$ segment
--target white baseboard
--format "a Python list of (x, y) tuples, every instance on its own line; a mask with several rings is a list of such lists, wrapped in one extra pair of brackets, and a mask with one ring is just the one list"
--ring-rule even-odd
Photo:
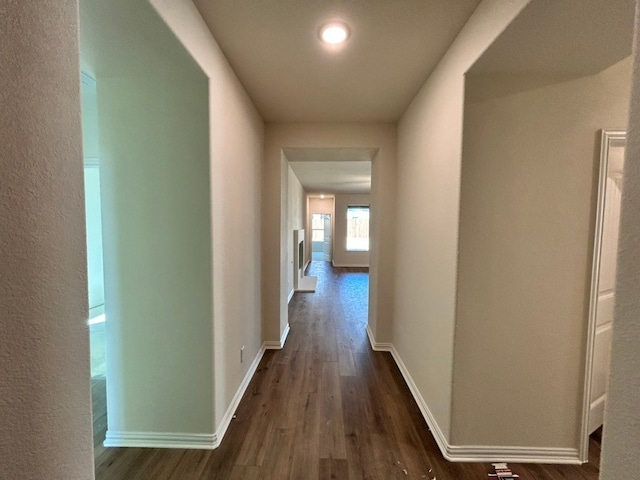
[(438, 424), (421, 394), (408, 370), (394, 346), (390, 343), (376, 342), (368, 324), (366, 329), (372, 349), (376, 351), (387, 351), (391, 353), (437, 444), (441, 453), (446, 460), (454, 462), (487, 462), (539, 463), (560, 464), (581, 464), (578, 449), (566, 448), (521, 447), (503, 446), (468, 446), (450, 445), (446, 437)]
[(371, 346), (374, 351), (384, 351), (391, 352), (393, 347), (391, 343), (376, 342), (372, 332), (369, 325), (367, 323), (366, 330)]
[(227, 410), (216, 432), (214, 448), (217, 448), (220, 444), (230, 424), (234, 414), (237, 409), (242, 398), (248, 386), (256, 371), (265, 351), (264, 345), (260, 347), (260, 348), (257, 354), (246, 373)]
[(338, 268), (369, 268), (369, 264), (364, 265), (362, 264), (357, 265), (351, 264), (338, 264), (332, 261), (332, 266)]
[(445, 457), (448, 460), (458, 462), (477, 462), (490, 463), (498, 461), (502, 462), (523, 463), (564, 464), (581, 464), (578, 449), (568, 448), (521, 447), (501, 446), (453, 446), (449, 445)]
[(288, 295), (287, 304), (290, 303), (291, 300), (295, 292), (295, 291), (293, 288)]
[(450, 461), (459, 461), (449, 457), (449, 452), (450, 446), (444, 433), (440, 427), (421, 394), (408, 370), (394, 346), (392, 344), (390, 351), (409, 389), (421, 412), (444, 458)]
[(104, 447), (132, 447), (165, 448), (213, 450), (219, 443), (216, 434), (198, 434), (176, 433), (140, 432), (122, 432), (107, 430), (106, 437), (104, 443)]
[(288, 335), (290, 330), (290, 326), (288, 322), (285, 328), (279, 341), (265, 341), (262, 346), (266, 349), (282, 349), (284, 346)]
[(216, 433), (209, 434), (168, 433), (146, 432), (121, 432), (107, 431), (104, 443), (104, 447), (137, 447), (191, 449), (212, 450), (219, 446), (226, 432), (244, 394), (265, 352), (265, 346), (262, 345), (245, 375), (217, 429)]
[(107, 430), (104, 447), (137, 447), (191, 449), (211, 450), (218, 447), (226, 433), (235, 412), (250, 382), (254, 375), (266, 349), (282, 349), (285, 343), (290, 330), (288, 323), (280, 340), (273, 342), (264, 342), (247, 371), (215, 433), (211, 434), (173, 433), (143, 432), (127, 432)]

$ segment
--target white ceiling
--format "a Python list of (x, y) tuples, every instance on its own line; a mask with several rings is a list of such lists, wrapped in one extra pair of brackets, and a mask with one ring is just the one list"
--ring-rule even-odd
[[(480, 1), (472, 0), (193, 0), (263, 119), (268, 122), (355, 122), (394, 121), (399, 118)], [(526, 77), (569, 77), (595, 73), (630, 54), (635, 0), (534, 0), (471, 68), (469, 75), (509, 74)], [(376, 152), (365, 149), (286, 149), (285, 153), (292, 168), (308, 193), (370, 192), (371, 160)], [(319, 41), (320, 26), (332, 21), (343, 21), (351, 29), (349, 42), (338, 48), (327, 47)], [(570, 51), (557, 45), (573, 45)]]
[(597, 73), (630, 55), (631, 51), (634, 25), (635, 0), (537, 0), (530, 3), (481, 57), (468, 72), (474, 75), (506, 74), (520, 76), (537, 76), (573, 78)]
[[(303, 121), (310, 122), (333, 121), (394, 121), (399, 118), (480, 1), (478, 0), (228, 0), (193, 0), (197, 7), (264, 120), (282, 122)], [(343, 20), (351, 31), (350, 40), (340, 48), (332, 49), (320, 43), (318, 35), (321, 25), (334, 20)]]
[(377, 149), (355, 148), (285, 148), (283, 151), (291, 167), (308, 194), (370, 193), (371, 185), (371, 161), (377, 153)]

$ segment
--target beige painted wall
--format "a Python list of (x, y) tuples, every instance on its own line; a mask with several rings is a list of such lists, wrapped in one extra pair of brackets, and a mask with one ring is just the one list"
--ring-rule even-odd
[[(287, 262), (289, 265), (287, 281), (287, 295), (290, 295), (294, 287), (294, 252), (294, 237), (293, 230), (306, 229), (306, 216), (307, 204), (305, 192), (299, 180), (289, 165), (287, 165), (288, 196), (287, 219), (287, 229), (289, 233), (287, 240), (288, 245), (287, 254)], [(310, 232), (305, 231), (305, 258), (303, 264), (305, 266), (309, 258), (306, 252), (306, 247), (310, 242)]]
[(459, 196), (464, 90), (464, 73), (529, 1), (483, 0), (400, 120), (398, 127), (398, 191), (395, 227), (396, 260), (395, 279), (395, 309), (393, 313), (393, 344), (440, 429), (444, 438), (449, 439), (450, 433), (457, 254)]
[[(600, 475), (601, 480), (621, 480), (635, 477), (640, 469), (640, 410), (637, 405), (640, 392), (640, 325), (640, 297), (637, 292), (640, 281), (640, 226), (638, 222), (640, 214), (640, 139), (640, 67), (636, 57), (633, 68), (633, 88), (625, 164), (616, 290), (616, 304), (613, 330), (611, 363)], [(638, 17), (636, 15), (635, 52), (640, 48)], [(640, 10), (640, 2), (636, 2), (636, 8)]]
[(369, 318), (370, 326), (379, 341), (388, 341), (393, 308), (394, 233), (388, 225), (393, 223), (395, 208), (395, 172), (396, 130), (394, 124), (374, 124), (342, 123), (314, 124), (297, 123), (293, 124), (267, 124), (265, 140), (265, 161), (263, 171), (263, 228), (262, 232), (263, 250), (263, 299), (264, 339), (272, 341), (278, 341), (287, 324), (287, 241), (288, 236), (287, 215), (287, 198), (288, 172), (286, 159), (282, 153), (282, 147), (351, 147), (380, 148), (372, 163), (372, 206), (378, 213), (371, 224), (372, 246), (370, 262), (370, 299)]
[(89, 359), (87, 278), (78, 48), (78, 5), (74, 0), (59, 0), (47, 2), (3, 2), (0, 17), (0, 139), (0, 297), (0, 476), (9, 479), (85, 480), (94, 479)]
[[(261, 185), (264, 125), (260, 117), (191, 0), (151, 0), (154, 6), (200, 66), (208, 77), (209, 93), (209, 113), (211, 196), (213, 267), (213, 339), (215, 391), (215, 426), (219, 425), (251, 363), (259, 351), (262, 341), (260, 238), (261, 224)], [(244, 363), (240, 364), (240, 349), (244, 345)]]
[[(589, 303), (599, 158), (599, 129), (604, 128), (625, 128), (629, 98), (631, 63), (629, 58), (596, 75), (466, 104), (461, 187), (460, 241), (456, 330), (455, 334), (452, 442), (461, 445), (508, 445), (512, 446), (578, 448), (580, 440), (585, 343)], [(486, 82), (512, 92), (513, 79), (494, 77), (477, 80), (482, 83)], [(505, 395), (497, 385), (505, 385), (516, 395)], [(509, 428), (494, 428), (503, 423)]]
[[(346, 213), (348, 207), (353, 205), (358, 206), (370, 205), (370, 195), (364, 194), (336, 194), (335, 199), (335, 224), (333, 240), (333, 262), (334, 266), (345, 267), (369, 267), (369, 252), (351, 252), (346, 250), (347, 236), (347, 220)], [(370, 215), (375, 216), (376, 212), (375, 209), (370, 211)]]

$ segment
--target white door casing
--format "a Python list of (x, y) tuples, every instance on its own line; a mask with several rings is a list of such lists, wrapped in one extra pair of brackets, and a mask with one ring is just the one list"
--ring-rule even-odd
[(585, 390), (585, 416), (583, 420), (583, 441), (581, 455), (586, 462), (588, 452), (588, 436), (603, 424), (609, 369), (609, 362), (611, 347), (611, 335), (615, 298), (615, 281), (618, 238), (626, 133), (622, 131), (603, 130), (602, 137), (600, 174), (597, 218), (595, 235), (587, 354)]
[(331, 215), (325, 213), (323, 218), (324, 222), (324, 237), (323, 252), (325, 261), (332, 261), (332, 236), (331, 219)]

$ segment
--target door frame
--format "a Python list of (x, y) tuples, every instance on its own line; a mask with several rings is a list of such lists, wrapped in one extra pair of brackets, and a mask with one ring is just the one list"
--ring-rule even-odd
[[(328, 256), (329, 258), (327, 261), (327, 254), (324, 250), (324, 245), (323, 246), (323, 254), (326, 261), (333, 262), (333, 241), (334, 237), (333, 226), (333, 215), (329, 213), (323, 213), (324, 217), (324, 244), (329, 244), (329, 252)], [(329, 240), (327, 243), (327, 218), (328, 217)]]
[(610, 147), (626, 142), (627, 135), (625, 130), (610, 130), (602, 129), (601, 134), (600, 160), (598, 184), (598, 191), (594, 240), (592, 266), (587, 334), (582, 418), (580, 452), (579, 450), (580, 460), (584, 462), (588, 462), (589, 444), (589, 425), (591, 401), (592, 379), (593, 371), (597, 321), (597, 314), (599, 283), (604, 225), (606, 190)]
[(330, 252), (331, 259), (327, 261), (333, 262), (334, 233), (334, 229), (333, 214), (324, 212), (309, 212), (308, 219), (308, 223), (310, 227), (311, 236), (311, 240), (309, 243), (311, 255), (310, 254), (310, 259), (314, 258), (313, 257), (313, 231), (319, 229), (313, 229), (313, 217), (316, 215), (322, 217), (323, 223), (323, 250), (322, 252), (325, 257), (324, 250), (324, 244), (326, 243), (327, 233), (325, 220), (325, 216), (329, 218), (330, 240), (329, 244)]

